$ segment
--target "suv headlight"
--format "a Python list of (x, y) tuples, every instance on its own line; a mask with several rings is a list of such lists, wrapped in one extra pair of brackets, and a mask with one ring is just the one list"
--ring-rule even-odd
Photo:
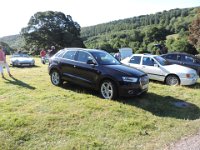
[(123, 81), (126, 82), (134, 82), (134, 83), (138, 81), (138, 78), (132, 77), (122, 77)]

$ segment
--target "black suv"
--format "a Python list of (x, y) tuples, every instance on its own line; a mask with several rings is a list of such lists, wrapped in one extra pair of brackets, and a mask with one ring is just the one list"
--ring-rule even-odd
[(73, 83), (94, 89), (100, 91), (101, 96), (106, 99), (114, 99), (118, 96), (126, 96), (139, 95), (144, 92), (148, 90), (149, 79), (147, 75), (143, 72), (136, 69), (131, 68), (127, 66), (123, 65), (111, 55), (105, 51), (101, 50), (92, 49), (72, 48), (66, 48), (61, 50), (54, 55), (49, 61), (49, 65), (48, 69), (52, 84), (57, 86), (62, 84), (64, 80), (65, 81), (73, 82)]
[(168, 62), (170, 62), (172, 64), (178, 64), (184, 66), (189, 67), (196, 70), (198, 75), (200, 75), (200, 59), (199, 59), (193, 55), (185, 53), (175, 52), (173, 53), (171, 53), (160, 55), (164, 58), (168, 60)]

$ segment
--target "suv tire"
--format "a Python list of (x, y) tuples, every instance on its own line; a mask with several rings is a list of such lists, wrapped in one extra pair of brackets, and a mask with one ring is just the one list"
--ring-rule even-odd
[(56, 86), (58, 86), (62, 84), (63, 82), (61, 78), (60, 74), (57, 70), (53, 70), (50, 75), (52, 84)]
[(115, 99), (117, 96), (117, 90), (115, 85), (112, 81), (108, 80), (104, 80), (100, 85), (100, 93), (102, 97), (102, 98), (107, 99)]

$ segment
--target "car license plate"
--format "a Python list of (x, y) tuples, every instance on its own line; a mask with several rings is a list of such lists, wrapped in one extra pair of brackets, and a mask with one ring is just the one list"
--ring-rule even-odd
[(22, 64), (22, 66), (30, 66), (30, 64)]

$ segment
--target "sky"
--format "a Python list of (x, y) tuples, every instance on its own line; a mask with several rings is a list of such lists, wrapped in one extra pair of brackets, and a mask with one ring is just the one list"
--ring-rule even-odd
[(0, 22), (0, 37), (11, 35), (19, 34), (21, 29), (22, 28), (27, 26), (29, 20), (34, 14), (38, 12), (49, 11), (49, 10), (54, 11), (60, 11), (66, 15), (70, 15), (75, 22), (79, 23), (80, 26), (83, 27), (100, 24), (100, 23), (104, 23), (116, 20), (128, 18), (136, 16), (144, 15), (149, 14), (154, 14), (154, 13), (177, 8), (187, 8), (200, 6), (200, 0), (165, 0), (167, 1), (159, 0), (1, 0), (0, 17), (1, 21)]

